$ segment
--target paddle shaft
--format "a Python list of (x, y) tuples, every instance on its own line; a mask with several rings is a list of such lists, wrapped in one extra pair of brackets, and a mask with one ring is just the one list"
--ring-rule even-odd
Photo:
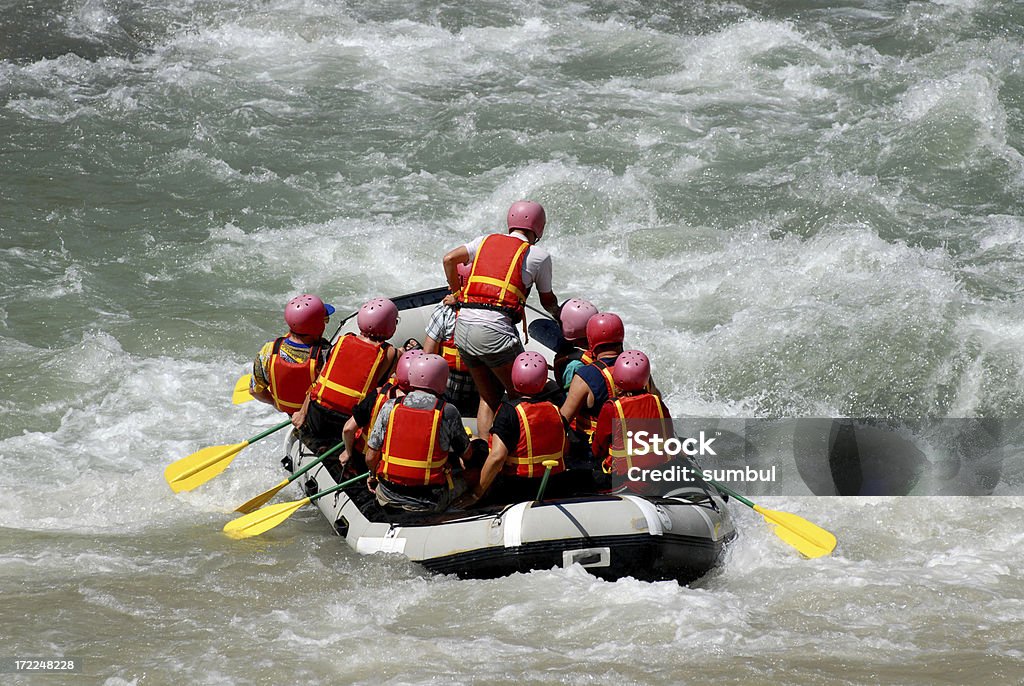
[(313, 502), (325, 496), (351, 485), (370, 476), (370, 472), (366, 472), (334, 486), (328, 488), (313, 495), (308, 497), (309, 502)]
[(288, 482), (293, 481), (313, 468), (318, 465), (326, 459), (332, 456), (344, 448), (345, 446), (344, 441), (339, 443), (294, 473), (288, 478)]
[(289, 484), (314, 467), (321, 463), (340, 449), (344, 447), (344, 443), (342, 442), (332, 448), (294, 473), (284, 480), (238, 507), (235, 511), (245, 514), (249, 514), (265, 504), (277, 494), (281, 490)]
[(536, 501), (542, 501), (551, 472), (554, 466), (557, 466), (558, 462), (554, 460), (545, 460), (543, 463), (545, 467), (545, 471), (542, 478), (537, 494)]
[(358, 311), (357, 311), (350, 314), (340, 321), (334, 333), (329, 340), (333, 343), (336, 339), (342, 328), (348, 321), (358, 314)]
[[(222, 472), (225, 468), (243, 448), (291, 424), (289, 419), (235, 445), (206, 448), (173, 463), (165, 471), (165, 478), (171, 483), (181, 482), (209, 470), (209, 475), (184, 490), (189, 490)], [(211, 451), (215, 451), (211, 458), (202, 458)]]
[(536, 498), (537, 501), (542, 501), (543, 497), (551, 472), (551, 468), (547, 467), (542, 478), (538, 491)]
[(351, 485), (370, 476), (368, 472), (300, 500), (272, 505), (247, 514), (229, 522), (224, 526), (223, 531), (233, 538), (246, 538), (258, 535), (275, 527), (282, 523), (305, 505), (329, 494)]
[(834, 550), (837, 542), (835, 536), (830, 532), (796, 515), (786, 512), (767, 510), (725, 486), (712, 480), (707, 482), (717, 489), (729, 495), (761, 515), (773, 528), (775, 535), (810, 559), (829, 554)]
[(287, 419), (279, 424), (272, 427), (244, 441), (248, 444), (252, 443), (266, 437), (275, 432), (291, 424), (291, 420)]
[(755, 508), (755, 504), (741, 495), (732, 490), (720, 483), (708, 480), (707, 482), (720, 491), (725, 493), (751, 508)]

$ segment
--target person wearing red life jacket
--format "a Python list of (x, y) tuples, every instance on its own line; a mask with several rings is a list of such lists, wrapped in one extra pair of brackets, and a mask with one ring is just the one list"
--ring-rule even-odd
[(518, 355), (514, 362), (511, 374), (514, 387), (521, 397), (501, 403), (492, 426), (490, 451), (481, 471), (478, 485), (457, 504), (465, 508), (484, 498), (489, 503), (506, 503), (534, 499), (546, 469), (542, 463), (547, 460), (555, 460), (558, 465), (552, 468), (548, 494), (556, 497), (560, 490), (562, 476), (565, 472), (565, 457), (568, 446), (567, 427), (556, 406), (547, 399), (538, 398), (548, 381), (548, 367), (543, 355), (529, 350)]
[[(532, 287), (537, 286), (541, 305), (557, 320), (559, 302), (552, 290), (552, 272), (550, 255), (536, 245), (544, 234), (546, 216), (542, 205), (531, 201), (516, 201), (509, 209), (506, 220), (508, 233), (481, 236), (448, 252), (442, 260), (451, 293), (444, 299), (447, 304), (459, 303), (460, 309), (455, 331), (455, 343), (480, 395), (477, 413), (477, 434), (486, 440), (495, 414), (505, 391), (513, 398), (515, 393), (511, 378), (511, 369), (516, 356), (524, 350), (516, 325), (525, 319), (525, 302)], [(457, 265), (472, 263), (472, 268), (464, 290), (458, 283)]]
[[(479, 396), (468, 369), (462, 360), (454, 341), (456, 324), (458, 316), (458, 304), (448, 304), (442, 300), (433, 310), (425, 330), (424, 351), (442, 355), (449, 364), (448, 386), (445, 395), (446, 400), (454, 404), (463, 416), (476, 416), (479, 404)], [(464, 288), (471, 270), (470, 264), (458, 264), (457, 268), (460, 288)]]
[(409, 366), (409, 392), (404, 396), (386, 401), (380, 410), (366, 443), (366, 464), (371, 473), (368, 486), (382, 506), (417, 512), (441, 512), (465, 489), (461, 461), (469, 447), (469, 437), (457, 409), (442, 398), (447, 385), (448, 365), (440, 355), (425, 354), (414, 359)]
[[(593, 355), (593, 361), (577, 369), (569, 388), (566, 399), (561, 407), (561, 413), (571, 424), (573, 428), (589, 437), (593, 434), (594, 424), (604, 404), (610, 399), (617, 397), (617, 391), (613, 379), (612, 370), (623, 349), (624, 326), (620, 317), (613, 313), (602, 312), (594, 315), (588, 320), (586, 328), (589, 352)], [(654, 395), (661, 397), (652, 377), (649, 381), (649, 389)]]
[(620, 354), (611, 372), (619, 394), (604, 404), (597, 419), (592, 442), (593, 455), (602, 465), (604, 473), (612, 475), (622, 488), (636, 492), (646, 492), (645, 483), (630, 479), (630, 468), (649, 469), (670, 461), (672, 456), (647, 449), (630, 449), (629, 432), (647, 432), (650, 437), (659, 436), (663, 441), (674, 436), (670, 413), (661, 398), (648, 391), (651, 372), (650, 361), (642, 351), (628, 350)]
[(590, 349), (586, 334), (586, 326), (592, 316), (599, 312), (591, 302), (578, 298), (571, 298), (561, 305), (559, 318), (561, 322), (562, 341), (557, 351), (553, 362), (555, 379), (563, 389), (568, 390), (577, 370), (594, 361), (594, 355)]
[(396, 365), (394, 376), (378, 388), (372, 389), (353, 409), (352, 415), (345, 424), (343, 431), (343, 437), (346, 447), (339, 456), (340, 465), (346, 465), (350, 460), (354, 460), (353, 469), (358, 472), (365, 471), (365, 438), (372, 428), (384, 404), (389, 400), (402, 397), (409, 392), (409, 371), (411, 363), (418, 357), (427, 354), (421, 349), (415, 349), (402, 353)]
[(623, 351), (624, 327), (621, 318), (613, 313), (602, 312), (592, 315), (586, 325), (588, 349), (593, 357), (591, 362), (577, 369), (568, 390), (566, 399), (561, 407), (561, 413), (578, 431), (590, 436), (593, 431), (593, 424), (606, 400), (616, 397), (616, 391), (612, 378), (612, 369), (618, 356)]
[(301, 408), (310, 387), (317, 377), (331, 350), (331, 345), (323, 336), (327, 322), (335, 310), (333, 306), (324, 303), (319, 297), (309, 294), (304, 294), (291, 299), (284, 309), (284, 319), (288, 327), (288, 334), (267, 342), (261, 349), (254, 360), (249, 392), (255, 399), (273, 406), (278, 410), (291, 415)]
[(375, 298), (363, 304), (357, 314), (358, 334), (350, 333), (343, 336), (336, 342), (317, 379), (310, 388), (302, 408), (292, 416), (292, 424), (299, 429), (303, 442), (318, 454), (342, 441), (344, 427), (356, 404), (366, 396), (370, 390), (382, 384), (391, 374), (397, 360), (397, 350), (387, 342), (395, 333), (398, 321), (398, 310), (393, 302), (384, 298)]

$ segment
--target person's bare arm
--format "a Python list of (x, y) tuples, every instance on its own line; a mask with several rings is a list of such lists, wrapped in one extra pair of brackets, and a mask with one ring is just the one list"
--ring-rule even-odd
[(380, 460), (380, 450), (367, 447), (365, 458), (370, 475), (367, 482), (368, 488), (373, 493), (377, 484), (377, 480), (376, 476), (377, 466)]
[(492, 445), (486, 462), (481, 470), (481, 474), (479, 484), (474, 494), (479, 499), (487, 492), (503, 466), (508, 455), (508, 449), (498, 435), (492, 435)]
[(474, 490), (459, 499), (455, 506), (462, 508), (468, 507), (479, 501), (487, 492), (501, 470), (508, 455), (508, 449), (497, 435), (492, 435), (492, 445), (487, 459), (481, 470), (479, 482)]
[(557, 322), (559, 319), (559, 309), (560, 311), (558, 300), (553, 292), (543, 293), (545, 292), (537, 292), (542, 306)]
[(311, 398), (308, 392), (301, 408), (292, 415), (291, 422), (296, 429), (300, 429), (304, 423), (307, 415)]
[(251, 396), (255, 399), (261, 402), (272, 405), (274, 404), (273, 396), (267, 388), (260, 391), (254, 391), (251, 386), (249, 390)]
[(449, 251), (444, 257), (442, 262), (446, 280), (449, 290), (452, 292), (444, 298), (443, 302), (448, 305), (458, 302), (458, 298), (453, 294), (460, 291), (460, 283), (458, 273), (458, 265), (466, 263), (470, 261), (468, 249), (464, 244)]
[(349, 417), (343, 428), (343, 439), (345, 447), (342, 453), (339, 457), (339, 462), (343, 465), (347, 463), (353, 451), (356, 433), (359, 428), (354, 417)]
[(561, 415), (568, 421), (572, 421), (577, 415), (583, 406), (592, 407), (594, 401), (592, 392), (584, 380), (578, 376), (574, 376), (570, 384), (566, 399), (560, 409)]

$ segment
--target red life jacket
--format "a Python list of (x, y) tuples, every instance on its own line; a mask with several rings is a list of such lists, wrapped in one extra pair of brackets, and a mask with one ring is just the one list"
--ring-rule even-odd
[(468, 373), (468, 368), (462, 360), (454, 340), (455, 336), (454, 327), (451, 334), (441, 345), (441, 354), (447, 363), (451, 371), (456, 371), (464, 373)]
[(398, 390), (397, 386), (393, 379), (390, 379), (378, 389), (371, 409), (369, 422), (366, 426), (362, 426), (357, 429), (353, 449), (364, 455), (366, 451), (365, 446), (366, 437), (371, 433), (378, 417), (383, 406), (388, 400), (396, 397)]
[(444, 402), (440, 397), (432, 409), (416, 409), (405, 406), (403, 398), (394, 405), (390, 414), (381, 450), (381, 458), (377, 468), (378, 477), (401, 486), (426, 486), (447, 484), (449, 488), (453, 487), (448, 462), (448, 453), (440, 448), (440, 439)]
[(387, 344), (367, 343), (351, 333), (345, 335), (334, 347), (320, 375), (310, 390), (311, 397), (323, 407), (344, 414), (351, 414), (352, 408), (367, 395), (370, 389), (374, 386), (384, 360)]
[(529, 242), (509, 234), (491, 234), (484, 238), (477, 252), (463, 295), (462, 307), (494, 309), (508, 313), (515, 321), (522, 317), (527, 294), (522, 277), (522, 267), (526, 252), (530, 246)]
[(652, 418), (661, 420), (658, 433), (664, 440), (674, 436), (671, 420), (664, 410), (664, 405), (658, 397), (646, 391), (636, 395), (620, 397), (610, 401), (615, 409), (614, 419), (621, 420), (612, 424), (612, 439), (610, 444), (608, 457), (604, 460), (604, 470), (619, 476), (626, 476), (629, 469), (635, 466), (645, 470), (670, 461), (671, 455), (650, 452), (644, 455), (633, 455), (626, 448), (626, 443), (624, 438), (629, 430), (629, 421), (645, 420), (643, 430), (649, 430)]
[(280, 349), (286, 337), (280, 337), (275, 340), (266, 373), (269, 383), (268, 389), (273, 399), (273, 404), (276, 409), (290, 415), (301, 408), (310, 387), (316, 380), (321, 349), (320, 341), (311, 346), (309, 358), (303, 362), (296, 362), (280, 357)]
[(530, 402), (525, 400), (520, 400), (513, 405), (520, 421), (519, 443), (511, 450), (503, 466), (503, 472), (508, 475), (527, 478), (542, 477), (546, 469), (542, 463), (546, 460), (556, 460), (559, 464), (551, 470), (553, 475), (565, 470), (564, 456), (568, 449), (567, 437), (562, 419), (557, 407), (549, 401)]
[(373, 429), (379, 416), (380, 412), (387, 400), (395, 398), (398, 392), (398, 388), (396, 384), (390, 381), (381, 387), (375, 399), (374, 404), (371, 410), (371, 414), (369, 423), (367, 427), (368, 432)]

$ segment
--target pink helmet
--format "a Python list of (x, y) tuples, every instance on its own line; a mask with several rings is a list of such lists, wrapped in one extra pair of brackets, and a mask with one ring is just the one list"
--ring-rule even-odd
[(651, 374), (649, 358), (642, 352), (638, 350), (628, 350), (619, 355), (612, 370), (613, 381), (618, 388), (623, 391), (635, 391), (643, 389), (647, 386)]
[(363, 304), (357, 313), (357, 325), (362, 334), (369, 337), (385, 340), (393, 336), (397, 328), (398, 318), (398, 309), (392, 301), (385, 298), (375, 298)]
[(563, 304), (560, 314), (561, 326), (563, 337), (569, 342), (586, 338), (586, 330), (589, 319), (598, 312), (597, 308), (588, 301), (578, 298), (572, 298)]
[(442, 395), (446, 392), (449, 373), (448, 364), (442, 356), (434, 354), (423, 354), (412, 361), (409, 367), (409, 384), (411, 388), (431, 391), (438, 395)]
[(333, 307), (324, 303), (319, 297), (309, 294), (304, 294), (294, 298), (287, 303), (284, 313), (284, 319), (290, 329), (293, 333), (318, 337), (322, 336), (326, 326), (325, 319), (335, 312)]
[(460, 286), (464, 288), (467, 283), (472, 270), (472, 263), (461, 263), (457, 265), (457, 269)]
[(525, 395), (533, 395), (539, 393), (544, 387), (548, 379), (548, 368), (546, 360), (539, 352), (527, 351), (518, 355), (515, 359), (511, 372), (512, 383), (515, 390)]
[(507, 218), (507, 225), (509, 230), (518, 228), (532, 231), (539, 240), (543, 234), (546, 222), (545, 209), (538, 203), (531, 201), (521, 200), (512, 204), (508, 211)]
[(598, 345), (607, 344), (622, 343), (624, 339), (624, 324), (618, 315), (607, 312), (594, 314), (588, 321), (586, 325), (586, 332), (589, 348), (593, 351)]
[(427, 354), (421, 349), (414, 349), (406, 352), (400, 357), (396, 366), (395, 375), (397, 386), (402, 390), (407, 392), (410, 388), (410, 380), (409, 375), (411, 363), (417, 358)]

